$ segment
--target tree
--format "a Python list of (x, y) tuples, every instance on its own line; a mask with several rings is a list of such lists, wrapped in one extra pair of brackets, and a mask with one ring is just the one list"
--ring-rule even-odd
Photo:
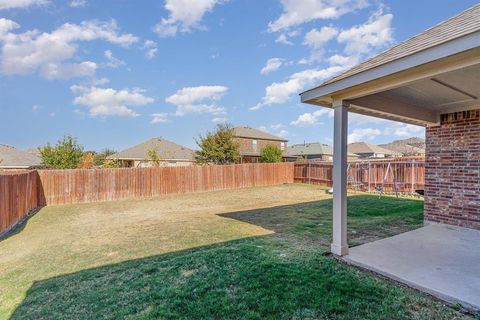
[(205, 163), (226, 164), (238, 162), (240, 160), (239, 143), (234, 138), (235, 135), (234, 130), (229, 124), (218, 124), (214, 132), (209, 132), (204, 136), (200, 136), (196, 142), (200, 149), (196, 154), (196, 161), (199, 163)]
[(147, 148), (146, 153), (146, 157), (145, 161), (146, 161), (152, 164), (153, 166), (158, 167), (160, 166), (160, 158), (158, 154), (158, 149), (154, 147), (150, 148)]
[(112, 160), (108, 159), (106, 160), (105, 160), (102, 166), (104, 167), (102, 168), (121, 168), (122, 166), (122, 162), (120, 160), (114, 159)]
[(116, 153), (118, 153), (114, 150), (110, 149), (106, 148), (107, 149), (104, 149), (98, 153), (95, 154), (94, 163), (95, 166), (105, 166), (105, 163), (110, 160), (106, 159), (110, 156)]
[(72, 137), (68, 135), (59, 140), (55, 146), (48, 144), (46, 146), (39, 148), (43, 165), (48, 168), (53, 169), (73, 169), (78, 167), (83, 156), (83, 146), (77, 143), (77, 139)]
[(277, 146), (273, 145), (267, 145), (266, 147), (262, 149), (261, 153), (260, 162), (267, 163), (277, 163), (282, 161), (282, 153), (281, 149)]
[(94, 153), (92, 152), (88, 152), (84, 153), (78, 166), (78, 168), (85, 169), (89, 169), (93, 167), (94, 165)]

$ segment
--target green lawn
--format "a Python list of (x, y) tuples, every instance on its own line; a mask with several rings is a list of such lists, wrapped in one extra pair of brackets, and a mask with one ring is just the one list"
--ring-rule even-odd
[[(324, 255), (328, 248), (331, 230), (331, 197), (319, 187), (304, 185), (279, 186), (174, 196), (148, 200), (45, 207), (13, 235), (0, 241), (0, 318), (27, 319), (346, 319), (460, 319), (468, 317), (428, 296), (355, 269)], [(357, 193), (349, 197), (349, 240), (351, 245), (364, 243), (419, 227), (422, 223), (423, 201), (412, 199), (381, 198)]]

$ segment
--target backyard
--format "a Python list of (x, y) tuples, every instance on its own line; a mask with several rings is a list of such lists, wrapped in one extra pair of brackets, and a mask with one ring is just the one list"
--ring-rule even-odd
[[(0, 240), (0, 319), (110, 319), (127, 318), (142, 319), (376, 319), (461, 319), (467, 316), (429, 296), (346, 265), (324, 254), (330, 246), (332, 207), (331, 196), (320, 186), (292, 184), (285, 185), (166, 196), (160, 198), (45, 207), (12, 234)], [(423, 221), (423, 202), (418, 199), (381, 198), (363, 193), (352, 193), (349, 197), (349, 245), (361, 244), (420, 227)]]

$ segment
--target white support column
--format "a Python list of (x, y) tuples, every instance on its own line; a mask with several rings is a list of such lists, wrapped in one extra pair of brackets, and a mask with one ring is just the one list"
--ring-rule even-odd
[(347, 233), (347, 146), (348, 124), (348, 104), (343, 101), (334, 101), (333, 105), (334, 109), (334, 145), (333, 168), (333, 241), (331, 245), (331, 252), (336, 255), (341, 256), (348, 254)]

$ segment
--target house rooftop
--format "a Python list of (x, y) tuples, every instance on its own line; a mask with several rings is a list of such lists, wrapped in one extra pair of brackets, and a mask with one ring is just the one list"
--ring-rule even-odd
[(255, 129), (248, 127), (237, 127), (233, 128), (236, 137), (245, 138), (264, 140), (271, 140), (278, 141), (287, 142), (288, 140), (257, 129)]
[(25, 151), (20, 150), (8, 145), (0, 144), (0, 168), (9, 168), (24, 169), (37, 167), (41, 167), (41, 161), (38, 156)]
[(108, 159), (131, 160), (144, 160), (147, 156), (147, 151), (150, 149), (156, 149), (160, 158), (160, 159), (171, 160), (183, 160), (194, 161), (195, 151), (186, 147), (180, 145), (165, 139), (159, 138), (153, 138), (149, 140), (119, 152), (115, 154), (108, 157)]
[(290, 156), (311, 155), (333, 155), (333, 149), (330, 145), (319, 143), (305, 143), (303, 144), (297, 144), (289, 146), (286, 151), (286, 154)]
[(348, 144), (348, 152), (350, 152), (356, 154), (367, 154), (372, 153), (390, 155), (398, 155), (400, 154), (396, 152), (388, 149), (383, 148), (377, 145), (371, 144), (364, 142), (354, 142), (356, 143), (352, 143)]
[[(286, 151), (286, 155), (289, 156), (316, 155), (320, 155), (333, 156), (333, 149), (330, 145), (317, 142), (313, 143), (309, 143), (297, 144), (289, 146)], [(355, 154), (349, 152), (347, 155), (351, 157), (356, 155)]]

